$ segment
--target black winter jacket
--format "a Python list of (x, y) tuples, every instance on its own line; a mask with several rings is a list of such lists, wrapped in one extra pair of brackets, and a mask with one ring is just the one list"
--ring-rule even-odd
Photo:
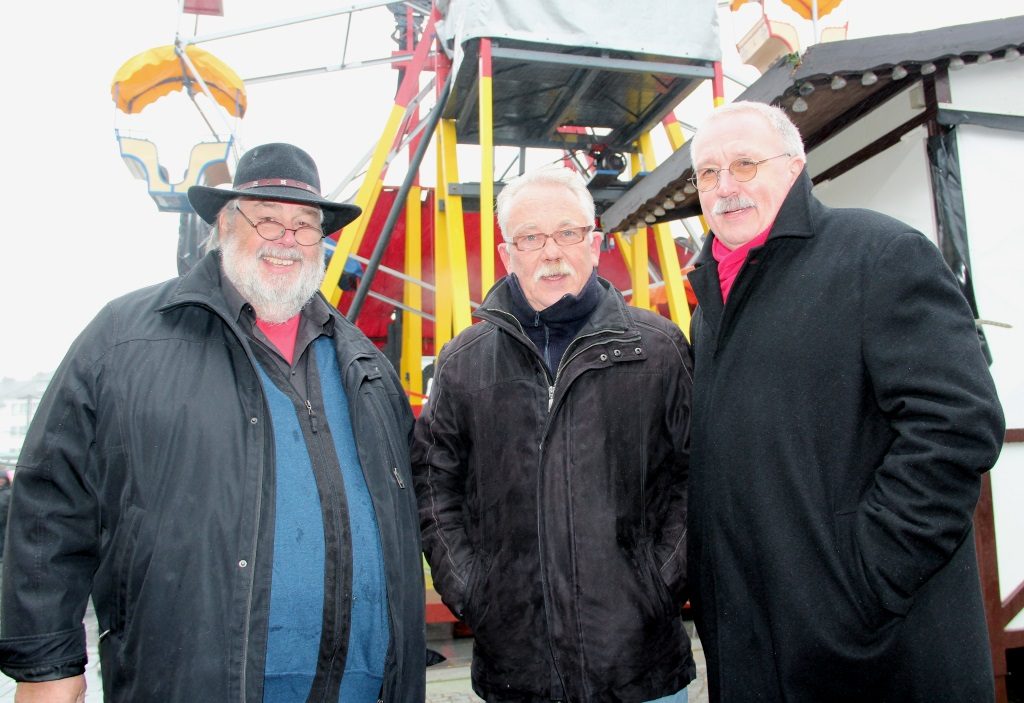
[(698, 630), (707, 660), (710, 697), (713, 702), (984, 701), (992, 698), (992, 674), (971, 523), (982, 476), (996, 461), (1004, 433), (1001, 409), (968, 305), (935, 245), (903, 223), (872, 211), (828, 208), (811, 196), (811, 181), (804, 172), (787, 195), (765, 245), (751, 250), (723, 307), (710, 236), (690, 279), (701, 305), (694, 317), (695, 388), (690, 515), (691, 579)]
[(656, 314), (627, 307), (619, 293), (603, 280), (602, 300), (566, 351), (555, 379), (511, 313), (507, 278), (494, 287), (476, 314), (484, 320), (463, 332), (441, 351), (430, 400), (416, 425), (413, 463), (424, 541), (436, 588), (446, 604), (474, 630), (473, 687), (489, 701), (546, 701), (562, 692), (568, 701), (644, 701), (675, 693), (695, 677), (695, 669), (681, 619), (685, 573), (685, 525), (691, 374), (688, 346), (678, 327)]
[[(133, 702), (261, 701), (273, 544), (274, 450), (269, 413), (247, 338), (227, 311), (220, 283), (219, 253), (206, 256), (187, 276), (130, 294), (110, 303), (77, 339), (49, 385), (35, 416), (19, 461), (3, 583), (0, 669), (19, 681), (53, 680), (82, 673), (86, 659), (83, 613), (91, 590), (101, 632), (100, 649), (105, 700)], [(423, 701), (425, 685), (424, 597), (418, 527), (408, 459), (412, 417), (397, 377), (379, 350), (341, 316), (334, 314), (334, 338), (357, 445), (380, 530), (392, 628), (383, 695), (385, 701)], [(338, 638), (347, 643), (347, 607)]]

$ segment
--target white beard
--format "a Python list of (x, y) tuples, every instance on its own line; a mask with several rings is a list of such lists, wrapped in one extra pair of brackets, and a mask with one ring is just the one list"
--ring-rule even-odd
[[(271, 242), (264, 243), (253, 257), (245, 257), (234, 232), (227, 232), (220, 238), (224, 273), (241, 294), (243, 298), (253, 306), (259, 319), (272, 323), (283, 323), (295, 316), (316, 293), (323, 279), (326, 267), (322, 244), (315, 246), (319, 255), (314, 261), (304, 259), (301, 252), (294, 248), (280, 247)], [(295, 261), (300, 268), (300, 274), (294, 282), (280, 281), (277, 285), (261, 278), (260, 259), (265, 256)]]

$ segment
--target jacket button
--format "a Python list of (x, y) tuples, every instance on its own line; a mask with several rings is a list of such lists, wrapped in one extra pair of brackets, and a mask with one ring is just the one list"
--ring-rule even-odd
[(238, 566), (241, 568), (246, 568), (248, 564), (246, 560), (243, 559), (238, 562)]
[(603, 362), (608, 360), (608, 355), (604, 353), (602, 353), (599, 358)]
[(617, 357), (621, 356), (622, 355), (622, 351), (620, 349), (617, 349), (613, 350), (613, 355)]
[(251, 417), (250, 419), (250, 423), (254, 425), (257, 424), (258, 420), (256, 417)]
[(637, 355), (639, 355), (642, 353), (642, 349), (639, 347), (638, 347), (634, 349), (634, 353)]

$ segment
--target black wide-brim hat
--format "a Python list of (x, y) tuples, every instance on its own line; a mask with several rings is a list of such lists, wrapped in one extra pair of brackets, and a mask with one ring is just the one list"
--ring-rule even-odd
[(255, 147), (244, 153), (238, 162), (232, 189), (198, 186), (189, 187), (187, 194), (193, 208), (208, 224), (215, 224), (218, 213), (228, 201), (240, 197), (310, 204), (320, 208), (324, 215), (322, 230), (327, 234), (332, 234), (359, 216), (362, 210), (358, 206), (327, 200), (321, 196), (318, 169), (309, 154), (293, 145), (282, 143), (272, 143)]

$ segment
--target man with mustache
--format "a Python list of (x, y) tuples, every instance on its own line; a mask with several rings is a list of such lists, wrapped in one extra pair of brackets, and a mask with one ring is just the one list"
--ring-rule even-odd
[(1004, 435), (1003, 417), (969, 305), (935, 244), (909, 226), (874, 211), (828, 208), (812, 195), (801, 136), (782, 109), (741, 101), (715, 110), (691, 140), (695, 185), (711, 231), (689, 277), (700, 304), (693, 318), (695, 365), (690, 520), (691, 598), (706, 659), (711, 702), (992, 701), (993, 677), (971, 524), (983, 474), (996, 462)]
[(559, 165), (527, 173), (506, 185), (497, 199), (497, 216), (504, 240), (498, 251), (509, 275), (496, 283), (476, 312), (481, 321), (455, 338), (439, 354), (430, 399), (416, 425), (413, 464), (425, 547), (436, 589), (449, 608), (471, 628), (475, 637), (471, 680), (478, 695), (490, 702), (684, 702), (695, 668), (681, 617), (685, 576), (685, 526), (691, 374), (688, 346), (679, 328), (658, 314), (626, 306), (622, 296), (596, 273), (602, 235), (594, 230), (595, 205), (580, 176)]
[(83, 615), (91, 595), (101, 632), (99, 646), (105, 701), (197, 702), (202, 701), (423, 701), (425, 693), (425, 630), (421, 548), (409, 461), (412, 415), (396, 374), (378, 349), (317, 292), (324, 272), (323, 238), (359, 216), (359, 208), (322, 198), (317, 167), (307, 153), (290, 144), (268, 144), (248, 150), (238, 162), (232, 190), (195, 186), (187, 194), (196, 212), (213, 226), (211, 251), (185, 276), (111, 301), (75, 342), (40, 402), (19, 460), (4, 567), (0, 669), (18, 681), (17, 701), (84, 701), (86, 649)]

